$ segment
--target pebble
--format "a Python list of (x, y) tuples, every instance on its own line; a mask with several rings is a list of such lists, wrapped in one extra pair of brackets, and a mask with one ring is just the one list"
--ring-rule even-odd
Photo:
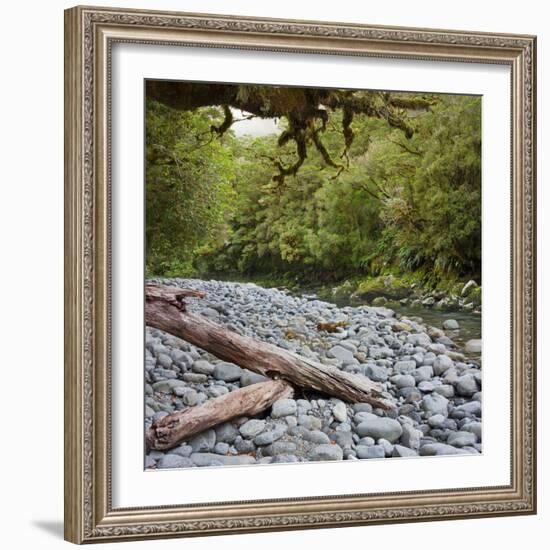
[(388, 378), (388, 369), (382, 366), (368, 364), (364, 369), (364, 373), (367, 377), (373, 381), (378, 382), (386, 382)]
[(428, 443), (428, 444), (421, 446), (419, 452), (420, 456), (448, 455), (464, 454), (468, 454), (467, 452), (450, 445), (445, 444), (441, 443)]
[(189, 458), (181, 456), (177, 454), (166, 454), (160, 458), (156, 465), (158, 469), (165, 469), (178, 468), (193, 467), (193, 462)]
[[(391, 442), (397, 441), (402, 434), (403, 430), (400, 423), (397, 421), (389, 418), (379, 417), (373, 414), (371, 414), (357, 426), (356, 431), (360, 437), (370, 436), (375, 439), (384, 438)], [(363, 414), (370, 414), (368, 413), (360, 413)]]
[(481, 353), (482, 349), (482, 340), (480, 339), (473, 339), (466, 342), (465, 347), (465, 351), (469, 353)]
[(266, 425), (266, 420), (251, 419), (240, 426), (239, 431), (244, 438), (250, 439), (255, 437), (261, 433), (264, 429)]
[(194, 452), (209, 451), (213, 449), (216, 442), (216, 434), (214, 429), (209, 429), (192, 438), (188, 443), (192, 448)]
[(358, 445), (356, 448), (356, 454), (359, 459), (366, 459), (385, 458), (385, 450), (383, 446), (379, 445)]
[(432, 366), (435, 375), (440, 376), (446, 372), (450, 368), (453, 366), (453, 361), (446, 355), (440, 355), (436, 357), (436, 358)]
[(330, 442), (329, 436), (323, 432), (319, 430), (305, 430), (302, 436), (304, 440), (308, 441), (312, 443), (321, 444), (329, 444)]
[(185, 443), (184, 443), (180, 445), (167, 451), (168, 454), (177, 454), (184, 457), (189, 457), (192, 453), (193, 452), (193, 448), (189, 445)]
[(292, 454), (296, 452), (297, 447), (296, 443), (289, 441), (275, 441), (275, 442), (267, 446), (263, 450), (264, 454), (271, 456), (279, 455)]
[(268, 445), (281, 438), (287, 431), (287, 426), (280, 424), (282, 425), (277, 425), (274, 429), (261, 433), (254, 438), (254, 444), (259, 446)]
[(441, 414), (434, 414), (428, 418), (428, 424), (432, 427), (437, 427), (442, 425), (445, 421), (445, 416)]
[(478, 391), (478, 388), (476, 380), (472, 374), (466, 374), (460, 377), (459, 377), (456, 383), (456, 390), (459, 395), (463, 396), (470, 397)]
[(193, 453), (190, 458), (192, 462), (197, 466), (203, 467), (206, 466), (231, 465), (231, 466), (238, 465), (254, 464), (256, 462), (255, 458), (248, 455), (227, 456), (210, 453)]
[(228, 454), (230, 447), (228, 443), (222, 442), (218, 442), (214, 447), (214, 453), (222, 455), (224, 455)]
[(243, 373), (243, 369), (231, 363), (222, 362), (215, 365), (213, 372), (213, 377), (218, 380), (222, 380), (226, 382), (232, 382), (236, 381), (240, 379)]
[(276, 401), (275, 401), (272, 407), (271, 414), (272, 418), (280, 418), (296, 414), (297, 410), (297, 404), (295, 400), (291, 399), (281, 399)]
[(475, 445), (477, 439), (475, 434), (467, 431), (460, 431), (456, 432), (451, 432), (447, 439), (447, 444), (457, 447), (462, 447)]
[(299, 415), (297, 421), (298, 419), (298, 425), (304, 426), (307, 430), (320, 430), (322, 426), (322, 420), (312, 415)]
[(345, 422), (347, 419), (347, 411), (346, 406), (343, 402), (339, 401), (334, 407), (332, 413), (335, 419), (340, 422)]
[(415, 371), (416, 367), (416, 365), (415, 361), (397, 361), (394, 366), (394, 370), (396, 373), (403, 374), (411, 374)]
[(437, 393), (434, 393), (424, 396), (421, 403), (421, 407), (426, 413), (428, 417), (437, 414), (443, 415), (444, 417), (448, 417), (448, 406), (449, 402), (448, 399)]
[(327, 444), (317, 445), (310, 453), (309, 456), (312, 460), (316, 461), (327, 460), (332, 460), (334, 461), (343, 459), (343, 452), (342, 448), (337, 445)]
[(353, 441), (353, 434), (350, 432), (343, 432), (334, 432), (330, 434), (329, 438), (333, 441), (343, 449), (352, 447)]
[(268, 380), (268, 378), (262, 375), (255, 373), (251, 371), (245, 370), (240, 378), (240, 383), (241, 387), (244, 387), (258, 383), (263, 382)]
[(353, 353), (349, 350), (340, 345), (336, 345), (331, 348), (327, 354), (330, 357), (337, 359), (345, 364), (346, 363), (354, 362), (355, 360)]
[(203, 374), (199, 374), (194, 372), (185, 372), (182, 377), (184, 381), (197, 384), (206, 382), (208, 379), (207, 375)]
[(239, 433), (238, 429), (230, 422), (226, 422), (218, 425), (215, 427), (216, 441), (232, 444), (235, 440)]
[(404, 446), (396, 444), (393, 448), (392, 456), (395, 457), (405, 457), (418, 456), (417, 452), (414, 450)]
[(214, 369), (214, 365), (213, 365), (207, 361), (203, 360), (198, 360), (193, 363), (192, 368), (193, 372), (209, 376), (213, 375)]
[(412, 426), (408, 424), (404, 424), (402, 428), (403, 432), (400, 440), (403, 446), (414, 450), (418, 450), (420, 446), (420, 443), (423, 433)]

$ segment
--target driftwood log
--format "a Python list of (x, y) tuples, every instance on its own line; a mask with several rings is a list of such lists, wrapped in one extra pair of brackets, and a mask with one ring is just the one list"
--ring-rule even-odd
[(147, 325), (164, 331), (187, 341), (225, 360), (270, 378), (283, 379), (297, 386), (327, 394), (353, 403), (365, 402), (386, 410), (395, 408), (395, 404), (383, 396), (381, 386), (365, 377), (345, 372), (333, 366), (321, 364), (268, 343), (258, 341), (231, 331), (205, 317), (188, 312), (183, 299), (189, 296), (201, 297), (204, 293), (170, 286), (146, 285), (145, 321)]
[(292, 386), (283, 380), (271, 380), (260, 382), (207, 401), (201, 405), (176, 412), (164, 417), (152, 425), (146, 433), (146, 446), (151, 449), (164, 450), (169, 449), (211, 427), (239, 416), (254, 416), (269, 408), (277, 399), (290, 398), (295, 394)]

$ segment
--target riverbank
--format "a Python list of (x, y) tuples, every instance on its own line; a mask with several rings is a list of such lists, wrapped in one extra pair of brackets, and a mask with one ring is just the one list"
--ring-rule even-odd
[[(152, 451), (146, 456), (146, 467), (152, 469), (327, 460), (346, 460), (449, 454), (477, 454), (481, 452), (481, 362), (474, 343), (467, 352), (452, 340), (458, 334), (456, 324), (447, 323), (446, 327), (425, 325), (417, 316), (396, 316), (395, 312), (385, 307), (353, 306), (339, 307), (334, 303), (248, 283), (175, 279), (152, 279), (156, 283), (173, 284), (206, 292), (204, 300), (189, 299), (189, 308), (235, 331), (270, 343), (325, 364), (378, 381), (397, 404), (396, 412), (385, 413), (365, 403), (347, 403), (321, 395), (306, 393), (276, 403), (269, 411), (255, 418), (239, 418), (210, 429), (168, 452)], [(232, 364), (223, 362), (200, 349), (160, 331), (147, 328), (145, 370), (146, 411), (145, 426), (147, 430), (153, 420), (177, 410), (194, 406), (244, 386), (261, 381), (263, 377)], [(334, 332), (323, 330), (334, 325)]]

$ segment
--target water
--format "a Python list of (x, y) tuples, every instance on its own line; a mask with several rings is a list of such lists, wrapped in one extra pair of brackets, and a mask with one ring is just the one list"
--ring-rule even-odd
[[(481, 315), (463, 311), (441, 311), (423, 307), (391, 306), (398, 317), (420, 317), (425, 324), (441, 329), (443, 322), (447, 319), (455, 319), (460, 325), (460, 331), (447, 331), (448, 336), (456, 343), (459, 348), (463, 348), (467, 341), (473, 339), (481, 339)], [(339, 307), (369, 305), (366, 301), (352, 299), (348, 296), (333, 296), (331, 287), (323, 286), (303, 286), (301, 287), (293, 287), (291, 293), (296, 296), (317, 297), (324, 301), (333, 303)], [(236, 277), (228, 277), (227, 281), (244, 282), (252, 282), (267, 288), (272, 287), (283, 288), (283, 284), (275, 279)], [(216, 274), (215, 278), (222, 280), (223, 278)]]
[[(474, 339), (481, 339), (481, 315), (463, 311), (443, 311), (420, 307), (400, 306), (390, 306), (396, 313), (397, 317), (421, 317), (423, 323), (437, 328), (442, 329), (443, 322), (448, 319), (453, 319), (457, 321), (460, 327), (459, 331), (447, 331), (448, 336), (456, 343), (459, 348), (463, 348), (465, 343), (469, 340)], [(348, 296), (342, 296), (334, 297), (327, 287), (319, 289), (310, 289), (294, 290), (292, 294), (299, 295), (316, 295), (322, 300), (333, 303), (339, 307), (369, 305), (367, 302), (354, 299), (353, 300)]]

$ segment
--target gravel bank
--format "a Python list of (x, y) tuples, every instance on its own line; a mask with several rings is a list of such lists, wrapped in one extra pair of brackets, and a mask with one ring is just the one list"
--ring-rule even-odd
[[(187, 279), (151, 279), (155, 282), (206, 291), (206, 299), (188, 299), (189, 310), (202, 314), (236, 332), (271, 343), (299, 354), (378, 381), (397, 400), (398, 410), (394, 413), (385, 413), (365, 403), (348, 403), (311, 392), (298, 393), (295, 399), (280, 400), (259, 417), (238, 419), (216, 426), (166, 452), (152, 451), (145, 457), (145, 467), (154, 469), (333, 460), (359, 460), (451, 454), (477, 454), (481, 452), (481, 364), (474, 353), (481, 346), (472, 344), (468, 353), (457, 348), (452, 339), (457, 329), (452, 322), (445, 329), (423, 325), (420, 318), (397, 318), (392, 310), (381, 307), (343, 307), (307, 297), (295, 297), (276, 289), (265, 289), (254, 284)], [(262, 376), (223, 361), (204, 351), (159, 330), (147, 328), (145, 358), (145, 430), (157, 418), (263, 380)], [(319, 323), (342, 323), (334, 334), (318, 330)]]

